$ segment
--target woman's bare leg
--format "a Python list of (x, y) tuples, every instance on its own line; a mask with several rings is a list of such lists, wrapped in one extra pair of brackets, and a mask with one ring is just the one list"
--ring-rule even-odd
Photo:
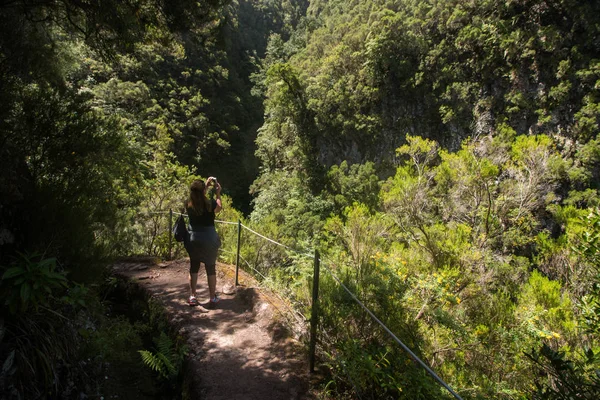
[(196, 296), (196, 292), (197, 284), (198, 273), (191, 273), (190, 271), (189, 279), (190, 295), (195, 297)]
[(213, 299), (216, 295), (216, 282), (217, 280), (216, 275), (208, 275), (207, 277), (209, 290), (210, 298), (211, 299)]

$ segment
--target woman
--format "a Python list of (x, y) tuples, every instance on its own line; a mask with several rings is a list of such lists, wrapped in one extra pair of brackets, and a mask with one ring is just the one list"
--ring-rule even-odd
[[(214, 307), (220, 300), (216, 293), (216, 263), (217, 253), (221, 243), (214, 224), (215, 214), (221, 211), (222, 207), (220, 195), (221, 187), (216, 178), (210, 177), (205, 183), (200, 180), (194, 181), (190, 187), (190, 197), (187, 203), (187, 212), (191, 229), (189, 242), (186, 243), (186, 249), (190, 257), (190, 275), (189, 282), (190, 290), (189, 305), (194, 306), (199, 305), (196, 296), (196, 290), (198, 274), (200, 263), (204, 263), (206, 271), (210, 296), (209, 305)], [(214, 185), (216, 199), (211, 201), (206, 197), (206, 190), (210, 183)]]

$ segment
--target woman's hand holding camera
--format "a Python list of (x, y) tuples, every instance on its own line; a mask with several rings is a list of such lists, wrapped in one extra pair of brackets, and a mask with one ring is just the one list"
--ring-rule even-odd
[(216, 177), (209, 177), (206, 182), (206, 187), (207, 187), (212, 184), (215, 192), (216, 202), (216, 206), (214, 210), (215, 213), (219, 213), (222, 209), (221, 198), (220, 199), (221, 190), (221, 186), (218, 181)]
[(215, 177), (209, 177), (206, 182), (206, 185), (207, 187), (212, 184), (217, 195), (220, 195), (221, 190), (221, 186), (217, 180), (217, 178)]

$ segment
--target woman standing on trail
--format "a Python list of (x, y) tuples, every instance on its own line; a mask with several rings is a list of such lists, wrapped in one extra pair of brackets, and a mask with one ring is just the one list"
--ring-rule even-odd
[[(215, 270), (217, 255), (221, 242), (214, 226), (215, 214), (221, 211), (222, 207), (220, 195), (221, 187), (216, 178), (210, 176), (207, 181), (195, 180), (190, 187), (190, 197), (186, 205), (191, 228), (190, 239), (186, 244), (186, 249), (190, 257), (190, 273), (189, 282), (190, 290), (189, 305), (194, 306), (199, 305), (196, 296), (196, 290), (198, 274), (200, 263), (204, 263), (206, 271), (210, 297), (209, 306), (215, 306), (220, 300), (216, 293), (216, 270)], [(209, 200), (206, 194), (207, 187), (214, 184), (215, 194), (215, 200)]]

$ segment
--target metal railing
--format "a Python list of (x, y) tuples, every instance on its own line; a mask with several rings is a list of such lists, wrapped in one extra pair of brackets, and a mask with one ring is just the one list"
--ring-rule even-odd
[[(237, 233), (235, 285), (239, 285), (239, 279), (240, 259), (242, 231), (245, 230), (258, 237), (297, 255), (304, 257), (313, 259), (312, 301), (311, 306), (310, 331), (309, 352), (309, 369), (311, 373), (315, 371), (316, 355), (316, 349), (318, 329), (317, 329), (319, 313), (319, 291), (320, 269), (322, 264), (336, 283), (374, 320), (405, 353), (425, 370), (434, 380), (451, 394), (455, 399), (462, 400), (462, 398), (407, 346), (368, 308), (364, 305), (350, 289), (334, 274), (332, 269), (326, 264), (330, 263), (326, 260), (322, 260), (318, 250), (313, 250), (313, 252), (299, 251), (287, 245), (278, 242), (256, 231), (241, 223), (241, 219), (236, 222), (231, 221), (215, 220), (216, 223), (227, 225), (237, 225)], [(173, 220), (173, 215), (184, 215), (170, 210), (156, 213), (169, 213), (169, 229), (172, 234)], [(261, 272), (251, 266), (246, 262), (249, 267), (264, 278), (266, 278)], [(172, 241), (170, 237), (169, 244), (169, 257), (172, 253)]]

